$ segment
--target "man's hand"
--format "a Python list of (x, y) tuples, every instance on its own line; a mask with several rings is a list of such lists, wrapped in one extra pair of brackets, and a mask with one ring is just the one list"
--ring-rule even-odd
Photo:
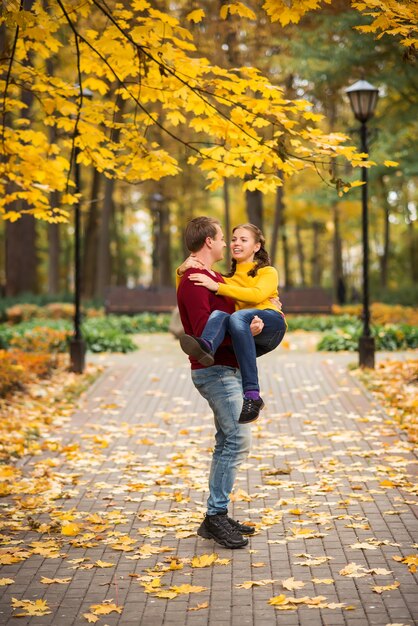
[(201, 286), (205, 287), (213, 292), (217, 292), (219, 288), (219, 283), (209, 277), (205, 274), (201, 273), (197, 273), (195, 274), (190, 274), (188, 278), (195, 284)]
[(200, 269), (204, 268), (204, 264), (199, 260), (192, 254), (190, 256), (186, 258), (184, 262), (181, 264), (177, 270), (178, 275), (181, 276), (189, 269), (191, 268)]
[(282, 304), (279, 298), (280, 297), (271, 297), (273, 298), (269, 298), (269, 301), (281, 311), (282, 311)]
[(262, 332), (264, 325), (264, 324), (263, 320), (256, 315), (253, 318), (250, 325), (250, 329), (252, 334), (252, 336), (256, 336)]

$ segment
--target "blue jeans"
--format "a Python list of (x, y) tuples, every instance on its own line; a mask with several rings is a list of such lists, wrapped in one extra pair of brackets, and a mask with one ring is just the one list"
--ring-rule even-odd
[[(230, 334), (235, 354), (239, 364), (242, 378), (243, 391), (259, 391), (259, 385), (256, 358), (270, 352), (280, 344), (286, 332), (286, 324), (284, 318), (278, 311), (271, 309), (242, 309), (230, 314), (218, 310), (212, 311), (201, 337), (211, 344), (214, 353), (225, 338), (226, 331)], [(251, 321), (256, 314), (264, 323), (264, 328), (260, 334), (253, 338), (250, 328)]]
[(207, 501), (207, 515), (213, 515), (227, 510), (237, 471), (240, 465), (249, 454), (251, 442), (251, 425), (242, 425), (238, 423), (242, 407), (242, 384), (239, 370), (227, 366), (215, 365), (204, 369), (192, 370), (192, 380), (197, 390), (208, 402), (214, 414), (215, 434), (215, 444), (213, 452), (209, 478), (209, 497)]

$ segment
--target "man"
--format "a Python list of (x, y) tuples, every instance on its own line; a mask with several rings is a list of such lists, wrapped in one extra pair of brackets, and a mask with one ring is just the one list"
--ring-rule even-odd
[[(228, 516), (228, 507), (237, 469), (249, 453), (251, 441), (251, 426), (241, 425), (238, 421), (242, 407), (242, 384), (237, 362), (228, 337), (218, 349), (214, 357), (214, 364), (207, 368), (190, 356), (192, 381), (199, 392), (208, 402), (214, 414), (215, 431), (215, 443), (209, 477), (209, 493), (206, 516), (197, 532), (201, 537), (210, 538), (227, 548), (240, 548), (248, 544), (248, 539), (242, 535), (253, 534), (254, 528), (239, 523)], [(185, 334), (200, 336), (211, 312), (217, 309), (232, 314), (235, 309), (234, 300), (220, 296), (209, 290), (201, 288), (188, 279), (188, 275), (197, 269), (191, 268), (184, 273), (177, 292), (178, 307)], [(198, 217), (190, 221), (185, 232), (186, 245), (201, 267), (199, 269), (219, 282), (223, 282), (223, 277), (212, 269), (213, 264), (222, 259), (226, 245), (220, 224), (217, 220), (207, 217)], [(256, 318), (251, 325), (253, 336), (262, 330), (262, 321)]]

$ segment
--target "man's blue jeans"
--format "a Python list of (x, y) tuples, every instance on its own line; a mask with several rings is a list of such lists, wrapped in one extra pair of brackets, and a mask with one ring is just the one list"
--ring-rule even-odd
[[(210, 343), (214, 354), (222, 342), (227, 331), (230, 334), (235, 354), (240, 367), (243, 391), (259, 391), (259, 385), (256, 358), (270, 352), (280, 344), (286, 332), (286, 324), (284, 318), (279, 312), (272, 309), (242, 309), (230, 314), (217, 310), (211, 313), (201, 337)], [(253, 338), (250, 328), (251, 321), (256, 314), (264, 323), (264, 328), (260, 334)]]
[(237, 470), (249, 453), (251, 444), (251, 425), (242, 425), (238, 423), (242, 407), (242, 382), (239, 370), (227, 366), (215, 365), (204, 369), (192, 370), (192, 380), (197, 390), (208, 402), (214, 414), (215, 434), (215, 441), (209, 478), (209, 497), (207, 501), (207, 515), (213, 515), (224, 512), (227, 510)]

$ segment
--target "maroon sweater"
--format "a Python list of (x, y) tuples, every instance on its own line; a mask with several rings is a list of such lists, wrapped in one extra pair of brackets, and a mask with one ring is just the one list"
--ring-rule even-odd
[[(200, 336), (204, 328), (210, 314), (215, 310), (220, 310), (232, 314), (235, 310), (235, 302), (230, 298), (218, 295), (204, 287), (197, 285), (188, 279), (189, 274), (196, 272), (196, 269), (189, 269), (184, 274), (177, 291), (177, 299), (181, 320), (186, 334)], [(234, 353), (229, 335), (227, 335), (225, 339), (216, 352), (215, 357), (214, 365), (222, 365), (237, 368), (238, 364)], [(201, 369), (204, 367), (196, 361), (193, 357), (189, 357), (192, 369)], [(218, 282), (224, 282), (223, 277), (217, 272), (215, 277), (205, 270), (203, 272)]]

